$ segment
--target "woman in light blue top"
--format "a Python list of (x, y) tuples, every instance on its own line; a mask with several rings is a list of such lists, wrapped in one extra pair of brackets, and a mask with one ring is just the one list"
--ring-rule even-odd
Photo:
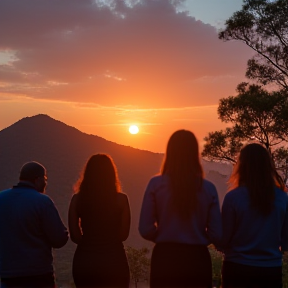
[(287, 194), (283, 192), (284, 188), (283, 182), (275, 170), (272, 160), (268, 151), (259, 144), (254, 143), (246, 146), (242, 149), (237, 163), (230, 179), (231, 188), (235, 188), (225, 196), (222, 209), (223, 229), (223, 242), (222, 244), (225, 255), (222, 271), (222, 288), (235, 287), (261, 287), (278, 288), (282, 287), (282, 252), (288, 249), (288, 201)]
[(211, 243), (218, 244), (222, 237), (221, 217), (217, 192), (213, 184), (203, 178), (203, 173), (199, 158), (198, 143), (193, 133), (186, 130), (179, 130), (172, 135), (169, 140), (161, 174), (151, 179), (146, 189), (143, 201), (140, 218), (139, 231), (143, 238), (156, 243), (152, 253), (150, 283), (150, 287), (212, 287), (212, 280), (211, 259), (207, 246)]

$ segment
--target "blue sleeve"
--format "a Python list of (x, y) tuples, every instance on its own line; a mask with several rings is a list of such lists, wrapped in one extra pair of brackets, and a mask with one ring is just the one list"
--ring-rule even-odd
[(223, 235), (221, 243), (221, 247), (225, 250), (229, 245), (231, 239), (234, 233), (234, 229), (236, 222), (236, 216), (235, 211), (231, 202), (229, 192), (225, 197), (223, 202), (222, 209), (222, 219)]
[(222, 237), (222, 225), (220, 207), (218, 195), (216, 188), (213, 184), (211, 188), (213, 192), (213, 197), (211, 206), (210, 206), (208, 222), (207, 229), (207, 233), (210, 240), (216, 247), (219, 245)]
[(281, 251), (288, 251), (288, 196), (286, 193), (286, 211), (284, 221), (282, 228), (281, 239)]
[(157, 233), (156, 214), (156, 205), (154, 192), (153, 183), (152, 179), (151, 179), (146, 189), (144, 196), (140, 215), (139, 228), (140, 235), (145, 239), (154, 242), (156, 238)]
[(64, 224), (63, 223), (55, 206), (53, 202), (50, 198), (47, 198), (44, 209), (43, 210), (41, 221), (43, 231), (50, 244), (53, 248), (60, 248), (64, 246), (67, 242), (68, 240), (68, 231)]

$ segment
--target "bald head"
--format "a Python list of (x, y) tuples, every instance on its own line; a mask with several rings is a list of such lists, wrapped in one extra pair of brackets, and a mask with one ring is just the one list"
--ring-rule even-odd
[(44, 177), (46, 174), (46, 170), (44, 166), (38, 162), (32, 161), (33, 162), (28, 162), (23, 165), (20, 171), (20, 175), (19, 177), (20, 181), (25, 181), (34, 182), (36, 178), (40, 177)]
[(34, 186), (37, 191), (43, 193), (45, 192), (45, 188), (47, 184), (47, 179), (46, 170), (44, 166), (38, 162), (32, 161), (33, 162), (28, 162), (23, 165), (20, 171), (20, 175), (19, 178), (20, 182), (30, 182)]

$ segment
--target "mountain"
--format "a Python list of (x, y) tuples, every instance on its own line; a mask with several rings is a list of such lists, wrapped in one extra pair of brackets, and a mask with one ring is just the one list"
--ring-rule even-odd
[[(67, 213), (70, 199), (73, 193), (73, 186), (77, 180), (86, 162), (91, 155), (99, 153), (106, 153), (111, 155), (116, 164), (124, 193), (128, 194), (131, 207), (132, 219), (130, 235), (125, 244), (135, 247), (147, 246), (151, 248), (152, 244), (142, 239), (139, 234), (137, 229), (142, 198), (147, 183), (152, 176), (158, 173), (163, 159), (163, 154), (141, 150), (115, 143), (94, 135), (85, 134), (73, 127), (69, 126), (46, 115), (36, 115), (36, 116), (24, 118), (10, 126), (0, 131), (0, 157), (1, 161), (0, 170), (0, 190), (6, 189), (17, 183), (20, 167), (26, 162), (34, 160), (43, 164), (47, 169), (48, 180), (47, 193), (54, 201), (64, 222), (67, 224)], [(56, 275), (59, 284), (71, 281), (71, 266), (75, 245), (70, 241), (65, 247), (55, 251), (56, 265)], [(221, 203), (226, 190), (226, 182), (231, 169), (227, 165), (203, 161), (203, 165), (207, 179), (211, 180), (217, 187)]]

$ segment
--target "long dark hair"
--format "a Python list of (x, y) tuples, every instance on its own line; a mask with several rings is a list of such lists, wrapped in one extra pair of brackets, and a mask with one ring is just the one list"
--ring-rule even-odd
[(191, 131), (183, 130), (179, 130), (174, 132), (168, 141), (166, 153), (161, 172), (162, 175), (165, 174), (169, 176), (173, 195), (173, 204), (180, 216), (184, 218), (189, 217), (196, 207), (197, 203), (197, 192), (202, 189), (203, 175), (203, 171), (200, 163), (199, 156), (198, 142), (195, 136)]
[(111, 201), (111, 205), (115, 202), (116, 196), (118, 192), (121, 192), (121, 188), (116, 167), (112, 159), (109, 155), (105, 154), (97, 154), (92, 156), (91, 156), (86, 165), (80, 178), (77, 182), (74, 188), (76, 193), (78, 193), (81, 199), (80, 204), (85, 209), (84, 205), (87, 207), (93, 205), (100, 206)]
[(269, 151), (261, 145), (257, 143), (252, 143), (243, 147), (240, 152), (237, 163), (234, 168), (228, 183), (231, 189), (241, 186), (246, 186), (248, 190), (252, 207), (264, 215), (268, 215), (272, 210), (274, 206), (275, 192), (274, 190), (275, 186), (279, 186), (284, 191), (284, 184), (280, 176), (278, 175), (271, 157)]

